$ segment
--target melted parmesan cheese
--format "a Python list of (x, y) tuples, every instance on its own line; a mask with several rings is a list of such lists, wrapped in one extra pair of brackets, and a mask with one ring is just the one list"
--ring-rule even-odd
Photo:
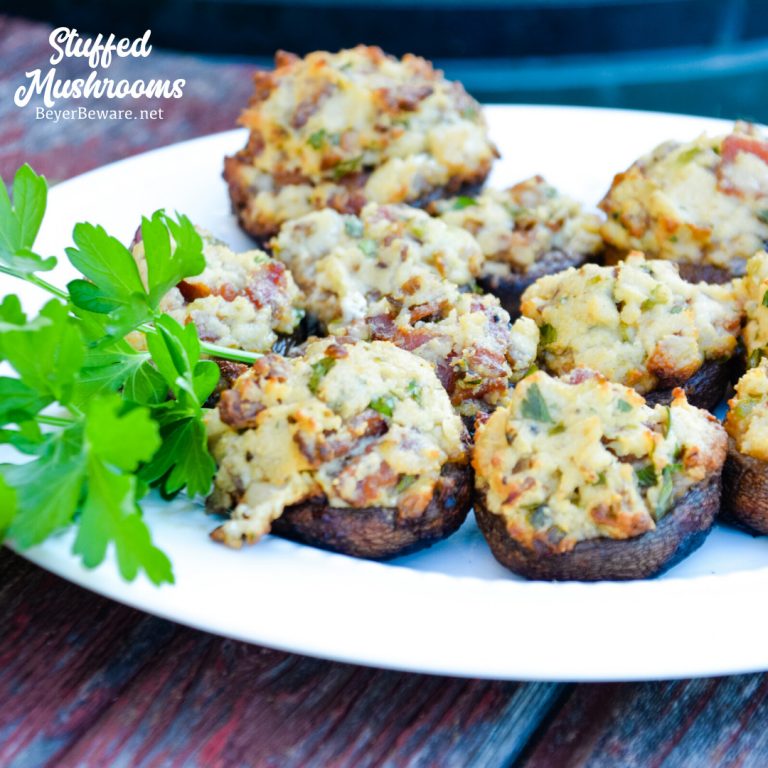
[(691, 284), (680, 278), (674, 265), (663, 261), (645, 260), (641, 254), (634, 254), (613, 268), (589, 264), (539, 279), (523, 295), (521, 309), (524, 315), (535, 320), (542, 334), (540, 360), (547, 369), (557, 374), (583, 367), (598, 371), (611, 380), (633, 387), (643, 393), (680, 384), (690, 378), (706, 361), (727, 358), (735, 351), (741, 318), (740, 306), (733, 287), (728, 285)]
[(650, 257), (668, 259), (684, 263), (707, 264), (729, 269), (736, 274), (743, 272), (744, 263), (768, 238), (768, 223), (765, 212), (768, 207), (768, 154), (755, 146), (762, 144), (754, 127), (738, 124), (730, 136), (712, 137), (702, 136), (690, 143), (667, 142), (615, 177), (612, 187), (600, 205), (609, 217), (601, 229), (604, 240), (621, 251), (642, 250)]
[(490, 512), (502, 516), (512, 537), (526, 547), (542, 546), (556, 552), (569, 551), (577, 542), (598, 537), (626, 539), (649, 531), (691, 487), (719, 471), (725, 459), (727, 437), (715, 417), (688, 404), (682, 390), (677, 390), (671, 406), (649, 407), (635, 391), (582, 369), (567, 379), (555, 379), (540, 371), (525, 378), (516, 386), (507, 407), (497, 409), (476, 434), (473, 458), (477, 486)]
[(255, 97), (240, 119), (252, 133), (247, 148), (227, 161), (226, 176), (238, 190), (237, 197), (245, 223), (261, 231), (274, 230), (283, 221), (326, 206), (350, 211), (359, 210), (360, 201), (405, 202), (420, 200), (445, 186), (457, 191), (463, 184), (483, 181), (497, 152), (489, 138), (479, 106), (458, 83), (448, 81), (425, 60), (408, 54), (400, 60), (383, 54), (380, 49), (360, 46), (336, 53), (314, 52), (302, 59), (286, 54), (278, 55), (274, 72), (257, 73)]
[(734, 397), (729, 401), (729, 409), (725, 422), (725, 428), (734, 440), (739, 451), (762, 461), (768, 461), (768, 360), (763, 359), (759, 365), (747, 371), (736, 384)]
[(269, 354), (236, 381), (232, 390), (223, 393), (218, 413), (212, 413), (209, 420), (210, 447), (219, 467), (209, 507), (215, 512), (230, 513), (231, 519), (220, 527), (216, 536), (231, 546), (254, 541), (269, 531), (270, 525), (289, 505), (323, 495), (330, 507), (397, 507), (403, 515), (419, 516), (429, 503), (444, 464), (466, 461), (462, 425), (428, 363), (386, 342), (353, 342), (328, 339), (311, 342), (301, 358), (283, 358)]
[(505, 190), (488, 189), (474, 198), (460, 197), (437, 202), (432, 207), (448, 225), (460, 227), (470, 232), (478, 241), (486, 259), (482, 274), (505, 276), (527, 272), (543, 258), (555, 252), (575, 257), (584, 257), (598, 253), (602, 247), (602, 239), (599, 233), (600, 219), (595, 215), (584, 212), (580, 204), (561, 194), (541, 177), (536, 175)]
[[(236, 253), (204, 230), (198, 230), (203, 240), (204, 272), (189, 278), (170, 290), (162, 299), (159, 306), (160, 311), (169, 314), (181, 324), (194, 323), (202, 340), (223, 346), (257, 352), (268, 352), (277, 340), (277, 334), (292, 334), (303, 316), (303, 298), (290, 273), (283, 265), (259, 250)], [(143, 242), (139, 241), (132, 248), (142, 279), (146, 282), (147, 267)]]

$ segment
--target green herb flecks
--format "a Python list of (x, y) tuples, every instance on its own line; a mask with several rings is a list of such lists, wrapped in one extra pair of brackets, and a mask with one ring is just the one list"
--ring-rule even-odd
[(392, 417), (396, 404), (396, 400), (393, 396), (388, 394), (376, 398), (370, 401), (369, 408), (387, 417)]
[(528, 387), (524, 398), (522, 402), (521, 411), (523, 417), (529, 419), (540, 422), (547, 422), (552, 423), (553, 421), (546, 403), (537, 383), (533, 383)]
[(452, 207), (453, 210), (462, 210), (468, 207), (477, 206), (478, 204), (476, 199), (468, 196), (458, 196), (454, 201)]
[(652, 465), (647, 465), (634, 471), (638, 484), (642, 488), (646, 488), (656, 486), (658, 481), (656, 472)]
[(325, 357), (311, 365), (311, 372), (308, 384), (309, 389), (314, 395), (318, 391), (321, 381), (334, 366), (336, 363), (336, 358)]
[(362, 221), (356, 217), (348, 216), (344, 220), (345, 231), (348, 236), (355, 238), (361, 238), (364, 232), (364, 226)]
[(557, 331), (550, 323), (544, 323), (540, 328), (540, 342), (541, 346), (549, 346), (557, 340)]

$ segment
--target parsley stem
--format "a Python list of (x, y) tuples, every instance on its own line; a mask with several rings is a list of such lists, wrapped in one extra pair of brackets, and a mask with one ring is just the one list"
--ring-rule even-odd
[[(201, 341), (200, 346), (202, 352), (213, 357), (245, 363), (252, 363), (264, 356), (262, 353), (251, 352), (243, 350), (230, 348)], [(136, 329), (145, 334), (153, 334), (157, 333), (156, 329), (149, 323), (144, 323)]]
[(63, 417), (59, 417), (42, 414), (38, 414), (35, 418), (39, 423), (51, 426), (66, 427), (70, 426), (75, 422), (71, 419)]
[(201, 350), (207, 354), (215, 357), (245, 363), (252, 363), (261, 358), (263, 354), (225, 347), (204, 342), (201, 342)]
[(69, 300), (69, 294), (65, 291), (56, 287), (34, 274), (30, 273), (21, 275), (13, 270), (0, 266), (0, 273), (6, 274), (23, 280), (37, 286), (60, 299)]

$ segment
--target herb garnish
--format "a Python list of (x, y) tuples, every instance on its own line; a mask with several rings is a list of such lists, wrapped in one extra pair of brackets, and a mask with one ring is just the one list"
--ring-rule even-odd
[[(32, 250), (47, 204), (47, 182), (26, 165), (15, 174), (11, 197), (0, 183), (0, 272), (35, 285), (54, 295), (36, 317), (26, 317), (16, 296), (6, 296), (0, 305), (0, 357), (18, 374), (16, 378), (0, 377), (0, 441), (33, 458), (25, 464), (0, 464), (0, 537), (10, 538), (21, 548), (32, 547), (71, 523), (78, 526), (73, 549), (87, 567), (99, 566), (113, 545), (121, 575), (130, 581), (142, 570), (154, 584), (174, 581), (170, 560), (154, 545), (138, 504), (152, 484), (169, 496), (185, 488), (189, 496), (208, 493), (216, 466), (207, 448), (202, 406), (220, 379), (216, 363), (200, 359), (202, 353), (253, 362), (260, 356), (200, 343), (194, 324), (184, 326), (159, 311), (160, 301), (171, 287), (205, 269), (201, 238), (186, 216), (171, 217), (160, 211), (142, 220), (141, 230), (147, 266), (146, 285), (129, 250), (97, 225), (80, 223), (73, 230), (74, 247), (66, 249), (68, 258), (84, 277), (72, 281), (65, 292), (38, 276), (56, 265), (55, 257), (43, 257)], [(146, 351), (139, 351), (125, 340), (128, 333), (145, 335)], [(45, 411), (54, 405), (56, 414)]]

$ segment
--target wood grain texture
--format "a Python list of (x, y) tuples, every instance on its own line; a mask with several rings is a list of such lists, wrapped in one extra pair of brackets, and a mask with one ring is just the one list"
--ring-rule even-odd
[(103, 766), (277, 766), (285, 768), (384, 766), (507, 766), (516, 758), (564, 688), (559, 685), (467, 680), (390, 672), (322, 661), (225, 640), (140, 613), (91, 594), (37, 568), (6, 550), (0, 552), (0, 702), (0, 765)]
[(584, 766), (591, 768), (638, 768), (702, 766), (732, 767), (765, 766), (768, 762), (768, 676), (755, 674), (721, 678), (628, 685), (624, 684), (579, 685), (575, 687), (550, 723), (539, 735), (521, 764), (528, 768), (573, 768)]

